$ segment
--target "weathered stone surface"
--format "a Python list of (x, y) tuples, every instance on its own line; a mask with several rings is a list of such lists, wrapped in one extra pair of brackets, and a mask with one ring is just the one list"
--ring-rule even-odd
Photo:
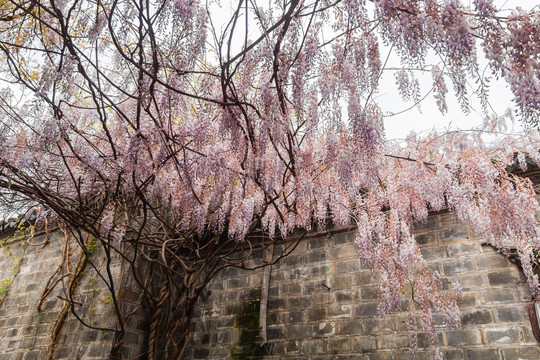
[[(268, 299), (266, 360), (396, 360), (413, 359), (406, 324), (407, 314), (403, 312), (380, 319), (377, 308), (377, 276), (360, 264), (355, 248), (353, 230), (340, 233), (307, 237), (290, 256), (282, 259), (272, 266)], [(467, 230), (451, 214), (439, 213), (429, 217), (426, 223), (415, 225), (420, 249), (429, 268), (439, 271), (443, 277), (443, 287), (448, 288), (452, 281), (459, 281), (465, 293), (460, 305), (462, 326), (451, 330), (439, 314), (433, 314), (444, 360), (478, 359), (495, 360), (540, 359), (540, 350), (532, 334), (527, 308), (530, 296), (523, 277), (516, 267), (489, 246), (483, 246), (479, 240), (468, 238)], [(16, 278), (11, 293), (0, 308), (0, 359), (42, 359), (48, 346), (50, 332), (62, 303), (53, 292), (46, 302), (43, 313), (35, 314), (35, 306), (42, 289), (42, 284), (54, 269), (61, 254), (61, 246), (52, 243), (46, 247), (29, 249), (23, 264), (24, 271)], [(262, 281), (262, 269), (251, 272), (235, 268), (224, 269), (206, 288), (212, 293), (199, 301), (193, 324), (193, 336), (185, 359), (231, 359), (244, 335), (235, 320), (246, 299), (259, 298)], [(59, 359), (105, 359), (112, 343), (112, 333), (103, 336), (78, 326), (78, 322), (69, 320), (66, 324), (57, 353)], [(136, 358), (147, 340), (148, 319), (141, 315), (128, 322), (129, 328), (125, 350), (126, 358)], [(418, 359), (429, 358), (428, 340), (420, 333)], [(9, 264), (0, 256), (0, 276), (11, 269)], [(81, 301), (92, 302), (92, 296), (87, 291), (80, 294)], [(99, 314), (95, 319), (107, 319), (107, 314)], [(257, 328), (248, 331), (257, 338)], [(94, 304), (103, 313), (107, 308)], [(136, 298), (138, 294), (134, 289), (131, 294)]]
[(461, 346), (476, 345), (481, 344), (481, 338), (480, 334), (478, 330), (474, 329), (475, 330), (457, 330), (451, 331), (446, 333), (447, 342), (449, 346)]
[(484, 309), (482, 310), (478, 310), (463, 312), (461, 315), (462, 326), (466, 326), (472, 325), (487, 324), (492, 322), (491, 311), (488, 309)]
[(509, 343), (519, 343), (519, 335), (517, 329), (508, 327), (506, 328), (490, 328), (484, 330), (485, 338), (488, 343), (500, 344)]

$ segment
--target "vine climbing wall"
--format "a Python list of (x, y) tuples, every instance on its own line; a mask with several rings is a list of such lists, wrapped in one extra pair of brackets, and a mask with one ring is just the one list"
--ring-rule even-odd
[[(86, 251), (82, 252), (74, 238), (65, 234), (61, 229), (48, 233), (32, 234), (32, 229), (28, 229), (15, 224), (1, 235), (0, 258), (0, 359), (107, 359), (111, 350), (114, 333), (105, 329), (114, 327), (113, 318), (112, 299), (94, 268), (102, 268), (105, 257), (97, 241), (88, 237), (83, 239)], [(135, 313), (129, 320), (129, 327), (123, 352), (127, 359), (135, 358), (140, 352), (145, 340), (145, 327), (144, 318)], [(76, 305), (71, 310), (66, 300), (71, 297)], [(120, 265), (113, 267), (114, 276), (119, 277)], [(88, 326), (84, 326), (76, 317), (84, 321)]]
[[(412, 359), (404, 312), (381, 319), (377, 311), (377, 276), (360, 265), (354, 243), (354, 229), (335, 229), (311, 234), (301, 241), (293, 253), (273, 266), (269, 282), (267, 325), (268, 344), (259, 347), (259, 315), (263, 270), (247, 271), (235, 268), (225, 269), (208, 285), (199, 301), (190, 344), (184, 359), (314, 359), (323, 360)], [(46, 233), (37, 233), (14, 222), (0, 236), (0, 359), (108, 359), (115, 333), (102, 329), (115, 326), (111, 300), (103, 282), (96, 274), (106, 257), (98, 242), (89, 237), (81, 239), (86, 251), (60, 229)], [(459, 281), (464, 293), (461, 309), (461, 327), (452, 330), (436, 315), (439, 344), (445, 359), (540, 359), (540, 348), (533, 335), (527, 307), (531, 299), (526, 282), (518, 266), (474, 236), (450, 214), (443, 212), (431, 215), (426, 223), (416, 225), (415, 232), (423, 255), (432, 269), (439, 272), (445, 281)], [(144, 352), (148, 339), (149, 315), (141, 309), (130, 316), (122, 352), (126, 359), (135, 359)], [(124, 304), (137, 301), (138, 293), (128, 276), (123, 275), (119, 259), (113, 259), (113, 275), (119, 285), (121, 277), (124, 291), (116, 294)], [(418, 359), (428, 358), (427, 341), (420, 336)], [(540, 170), (529, 174), (536, 184), (540, 184)], [(76, 302), (73, 311), (66, 306), (68, 296)], [(81, 325), (78, 316), (90, 327)]]

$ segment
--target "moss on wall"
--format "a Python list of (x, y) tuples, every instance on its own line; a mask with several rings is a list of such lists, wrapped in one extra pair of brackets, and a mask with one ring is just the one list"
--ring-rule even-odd
[(231, 358), (234, 360), (257, 360), (262, 359), (265, 352), (264, 351), (259, 344), (259, 322), (260, 300), (259, 298), (252, 298), (254, 299), (249, 299), (245, 302), (241, 313), (236, 316), (235, 321), (235, 328), (240, 331), (240, 339), (231, 349)]

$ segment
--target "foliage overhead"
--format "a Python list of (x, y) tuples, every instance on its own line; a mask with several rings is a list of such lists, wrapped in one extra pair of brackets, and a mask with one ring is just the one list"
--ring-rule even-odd
[[(398, 145), (384, 138), (384, 105), (375, 100), (382, 74), (395, 72), (397, 90), (406, 101), (420, 102), (418, 73), (431, 72), (433, 100), (444, 114), (448, 108), (446, 100), (450, 87), (465, 113), (471, 109), (471, 95), (477, 96), (487, 113), (488, 74), (504, 79), (511, 88), (520, 118), (534, 127), (540, 113), (540, 13), (538, 8), (501, 14), (490, 0), (474, 0), (469, 8), (457, 0), (331, 0), (237, 1), (230, 10), (192, 0), (2, 0), (0, 7), (0, 75), (8, 85), (0, 98), (0, 184), (3, 206), (21, 207), (43, 224), (56, 220), (76, 234), (83, 230), (99, 239), (108, 254), (119, 253), (130, 265), (144, 292), (141, 301), (154, 308), (152, 340), (149, 345), (149, 358), (154, 359), (159, 351), (170, 351), (170, 358), (180, 358), (185, 348), (192, 309), (204, 286), (221, 267), (246, 265), (236, 250), (243, 249), (249, 254), (300, 229), (307, 231), (328, 226), (355, 226), (360, 260), (381, 274), (379, 293), (381, 315), (409, 307), (412, 347), (416, 340), (416, 311), (420, 312), (423, 331), (436, 343), (432, 309), (442, 312), (449, 324), (457, 324), (458, 287), (443, 292), (439, 275), (428, 271), (411, 232), (413, 222), (427, 220), (428, 211), (449, 209), (487, 241), (501, 249), (517, 249), (534, 298), (539, 296), (540, 285), (533, 271), (540, 242), (536, 195), (531, 182), (506, 172), (507, 166), (517, 162), (521, 168), (540, 163), (540, 136), (535, 130), (485, 146), (481, 132), (434, 132), (422, 138), (413, 136)], [(115, 302), (118, 335), (116, 351), (120, 347), (126, 316)], [(159, 317), (164, 305), (187, 316)], [(403, 66), (390, 70), (385, 60), (396, 55)], [(110, 272), (103, 275), (116, 300), (114, 280)], [(488, 71), (480, 70), (478, 52), (488, 60)], [(150, 280), (155, 276), (165, 280), (163, 287)], [(153, 270), (140, 270), (144, 259)], [(231, 14), (220, 24), (219, 12)], [(407, 289), (412, 289), (413, 298), (408, 302)], [(468, 84), (477, 84), (473, 95)], [(441, 358), (434, 348), (432, 358)]]

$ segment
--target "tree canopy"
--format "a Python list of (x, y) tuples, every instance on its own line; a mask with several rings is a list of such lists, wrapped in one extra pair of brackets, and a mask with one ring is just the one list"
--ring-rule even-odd
[[(407, 307), (412, 288), (411, 313), (421, 312), (421, 329), (436, 343), (432, 309), (443, 313), (448, 324), (458, 324), (457, 301), (460, 289), (442, 290), (440, 276), (427, 270), (411, 231), (413, 222), (426, 221), (429, 211), (448, 209), (498, 249), (517, 249), (534, 298), (539, 298), (540, 283), (533, 270), (540, 241), (535, 190), (530, 182), (507, 172), (507, 165), (517, 162), (521, 168), (540, 163), (540, 136), (536, 128), (540, 111), (540, 10), (499, 12), (490, 0), (474, 0), (469, 8), (457, 0), (296, 0), (268, 1), (238, 0), (232, 9), (221, 10), (218, 5), (190, 0), (3, 0), (0, 6), (0, 76), (5, 84), (0, 101), (0, 184), (2, 204), (34, 216), (38, 225), (57, 222), (82, 240), (82, 231), (98, 239), (108, 255), (120, 254), (143, 289), (140, 301), (155, 309), (152, 331), (167, 334), (149, 345), (149, 359), (155, 359), (159, 347), (167, 348), (171, 358), (181, 358), (189, 331), (190, 315), (203, 288), (220, 269), (229, 266), (245, 267), (250, 255), (296, 231), (307, 231), (328, 226), (355, 226), (360, 260), (380, 273), (379, 308), (381, 315)], [(417, 72), (431, 72), (433, 99), (443, 114), (447, 109), (446, 96), (455, 96), (465, 113), (471, 109), (471, 96), (477, 96), (488, 118), (488, 75), (503, 78), (511, 89), (518, 116), (531, 131), (485, 144), (481, 132), (434, 132), (424, 137), (411, 136), (403, 143), (390, 142), (384, 135), (384, 104), (376, 102), (380, 79), (384, 72), (395, 72), (397, 91), (406, 100), (419, 102)], [(114, 300), (117, 317), (117, 351), (121, 344), (126, 315)], [(389, 52), (398, 56), (401, 66), (391, 70), (386, 63)], [(111, 272), (102, 274), (114, 296), (116, 285)], [(409, 324), (413, 340), (418, 328), (413, 315)], [(479, 66), (480, 51), (488, 62), (487, 72)], [(158, 314), (167, 306), (172, 315), (165, 319)], [(218, 24), (218, 11), (231, 14)], [(468, 83), (478, 86), (472, 94)], [(434, 347), (433, 358), (441, 357)]]

